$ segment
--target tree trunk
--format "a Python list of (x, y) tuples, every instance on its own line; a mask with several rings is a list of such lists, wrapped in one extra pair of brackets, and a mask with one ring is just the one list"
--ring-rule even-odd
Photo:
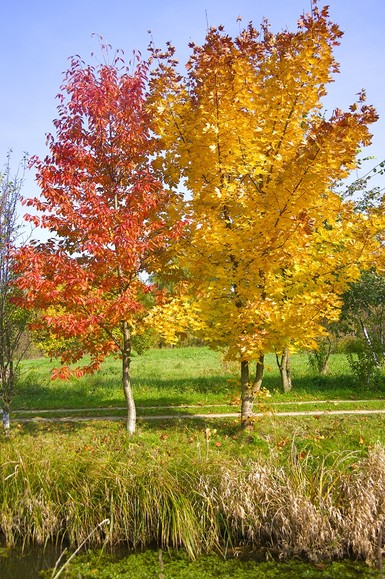
[(3, 429), (4, 433), (7, 438), (10, 436), (10, 417), (9, 408), (6, 408), (4, 404), (2, 416)]
[(132, 435), (135, 433), (136, 425), (136, 409), (131, 387), (130, 376), (131, 348), (131, 337), (127, 322), (123, 320), (123, 344), (122, 357), (123, 379), (123, 387), (127, 408), (127, 430), (128, 434)]
[(261, 390), (264, 368), (264, 356), (261, 355), (256, 365), (256, 371), (255, 380), (251, 385), (249, 379), (249, 366), (248, 361), (241, 361), (241, 375), (242, 397), (241, 418), (244, 428), (251, 429), (253, 424), (253, 407), (256, 394)]
[(246, 427), (250, 426), (251, 422), (251, 418), (253, 414), (253, 404), (254, 398), (250, 387), (249, 378), (249, 364), (247, 360), (243, 360), (245, 361), (241, 361), (241, 385), (242, 395), (241, 414), (241, 418), (243, 426)]
[(374, 346), (368, 331), (365, 325), (362, 320), (360, 320), (360, 324), (364, 335), (365, 340), (367, 343), (374, 363), (377, 368), (381, 367), (380, 361), (379, 360)]
[(6, 437), (9, 437), (10, 433), (10, 406), (14, 391), (14, 384), (15, 378), (13, 364), (12, 359), (8, 365), (1, 368), (0, 377), (0, 386), (1, 400), (3, 408), (2, 417), (3, 429)]
[(285, 348), (280, 359), (277, 353), (276, 358), (278, 366), (280, 371), (282, 392), (286, 393), (290, 391), (292, 387), (291, 374), (290, 353), (288, 348)]
[(260, 391), (261, 390), (264, 371), (264, 355), (261, 355), (256, 365), (256, 374), (255, 381), (253, 385), (253, 392), (254, 394)]

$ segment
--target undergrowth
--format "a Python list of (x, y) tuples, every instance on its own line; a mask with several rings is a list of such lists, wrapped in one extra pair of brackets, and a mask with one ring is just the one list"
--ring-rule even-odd
[[(162, 549), (183, 548), (192, 559), (203, 553), (223, 553), (246, 550), (262, 557), (267, 554), (284, 559), (298, 556), (313, 561), (350, 556), (375, 561), (381, 548), (385, 516), (385, 447), (376, 444), (367, 451), (337, 451), (318, 456), (292, 438), (283, 454), (279, 447), (268, 444), (268, 452), (261, 452), (254, 445), (254, 452), (237, 456), (222, 452), (216, 444), (215, 429), (206, 429), (193, 441), (177, 451), (176, 442), (159, 439), (156, 433), (144, 443), (140, 436), (128, 440), (122, 428), (106, 426), (102, 436), (91, 429), (88, 439), (75, 432), (46, 431), (38, 436), (20, 435), (2, 443), (0, 474), (0, 534), (6, 545), (60, 542), (74, 548), (86, 540), (88, 546), (113, 548), (120, 545), (136, 550), (156, 546)], [(244, 438), (236, 441), (240, 447), (248, 441)]]

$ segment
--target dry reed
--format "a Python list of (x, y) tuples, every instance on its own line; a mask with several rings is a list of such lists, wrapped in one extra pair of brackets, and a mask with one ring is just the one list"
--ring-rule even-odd
[[(295, 445), (288, 463), (280, 466), (274, 456), (253, 461), (238, 461), (229, 459), (170, 456), (145, 453), (114, 457), (112, 453), (78, 454), (65, 458), (64, 452), (27, 454), (10, 453), (0, 464), (0, 536), (7, 545), (64, 541), (74, 548), (90, 537), (89, 546), (126, 544), (130, 549), (141, 549), (151, 546), (162, 548), (184, 548), (192, 558), (203, 552), (248, 548), (257, 554), (266, 553), (281, 558), (298, 556), (314, 561), (327, 558), (354, 557), (376, 561), (381, 553), (385, 511), (385, 448), (377, 446), (371, 450), (367, 458), (341, 452), (318, 462), (310, 454), (297, 456)], [(107, 518), (108, 524), (100, 526)]]

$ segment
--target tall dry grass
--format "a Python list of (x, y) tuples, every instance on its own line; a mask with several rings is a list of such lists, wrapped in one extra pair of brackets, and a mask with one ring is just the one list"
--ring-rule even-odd
[[(252, 461), (186, 456), (170, 456), (139, 450), (128, 454), (106, 452), (67, 454), (61, 448), (55, 453), (42, 450), (22, 454), (14, 449), (0, 460), (0, 534), (6, 545), (63, 541), (75, 548), (90, 535), (90, 546), (126, 544), (130, 549), (141, 549), (156, 545), (162, 548), (185, 548), (192, 558), (203, 552), (235, 550), (245, 548), (258, 554), (267, 553), (280, 558), (299, 556), (312, 560), (350, 556), (376, 561), (382, 549), (382, 533), (385, 517), (385, 448), (376, 445), (365, 458), (349, 453), (337, 453), (319, 462), (309, 454), (297, 453), (294, 443), (288, 464), (280, 465), (274, 456)], [(108, 518), (108, 524), (98, 525)]]

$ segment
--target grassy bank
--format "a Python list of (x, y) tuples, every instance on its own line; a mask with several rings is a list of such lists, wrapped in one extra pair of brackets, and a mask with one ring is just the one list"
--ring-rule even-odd
[[(378, 561), (383, 542), (385, 514), (385, 415), (279, 417), (273, 409), (309, 409), (313, 407), (332, 408), (337, 398), (339, 408), (368, 407), (383, 407), (384, 387), (381, 381), (371, 390), (355, 386), (343, 356), (335, 356), (331, 362), (331, 373), (325, 377), (315, 376), (308, 367), (306, 356), (297, 355), (293, 358), (294, 390), (284, 397), (279, 391), (279, 376), (273, 359), (267, 361), (266, 380), (271, 396), (260, 400), (263, 415), (255, 421), (253, 432), (242, 432), (237, 419), (139, 422), (137, 435), (129, 439), (126, 435), (123, 422), (19, 423), (15, 414), (10, 440), (0, 438), (0, 539), (6, 544), (43, 544), (52, 541), (76, 547), (85, 541), (88, 546), (114, 548), (120, 545), (136, 550), (156, 546), (162, 549), (183, 548), (192, 559), (202, 553), (247, 554), (285, 558), (301, 557), (312, 561), (349, 557)], [(137, 404), (148, 412), (165, 405), (217, 405), (234, 409), (238, 403), (237, 367), (222, 362), (220, 356), (203, 347), (149, 352), (133, 361), (134, 390)], [(115, 408), (122, 405), (119, 361), (109, 360), (97, 375), (64, 383), (48, 381), (52, 364), (44, 359), (24, 363), (21, 385), (13, 407), (25, 411), (32, 408), (58, 409), (62, 407), (75, 409), (103, 407)]]
[[(132, 549), (141, 549), (157, 545), (163, 549), (182, 548), (192, 557), (213, 551), (225, 554), (234, 551), (288, 558), (298, 556), (315, 561), (322, 559), (351, 556), (375, 561), (378, 556), (378, 542), (385, 518), (385, 448), (380, 445), (364, 445), (356, 440), (357, 451), (328, 451), (324, 436), (308, 430), (309, 440), (299, 435), (280, 439), (274, 438), (274, 431), (250, 435), (241, 432), (231, 423), (222, 426), (220, 430), (206, 424), (188, 428), (180, 426), (141, 430), (134, 439), (127, 439), (122, 425), (102, 423), (95, 425), (22, 426), (11, 440), (1, 442), (0, 532), (7, 545), (61, 541), (74, 547), (88, 538), (87, 545), (112, 547), (123, 544)], [(322, 428), (334, 429), (331, 423)]]

